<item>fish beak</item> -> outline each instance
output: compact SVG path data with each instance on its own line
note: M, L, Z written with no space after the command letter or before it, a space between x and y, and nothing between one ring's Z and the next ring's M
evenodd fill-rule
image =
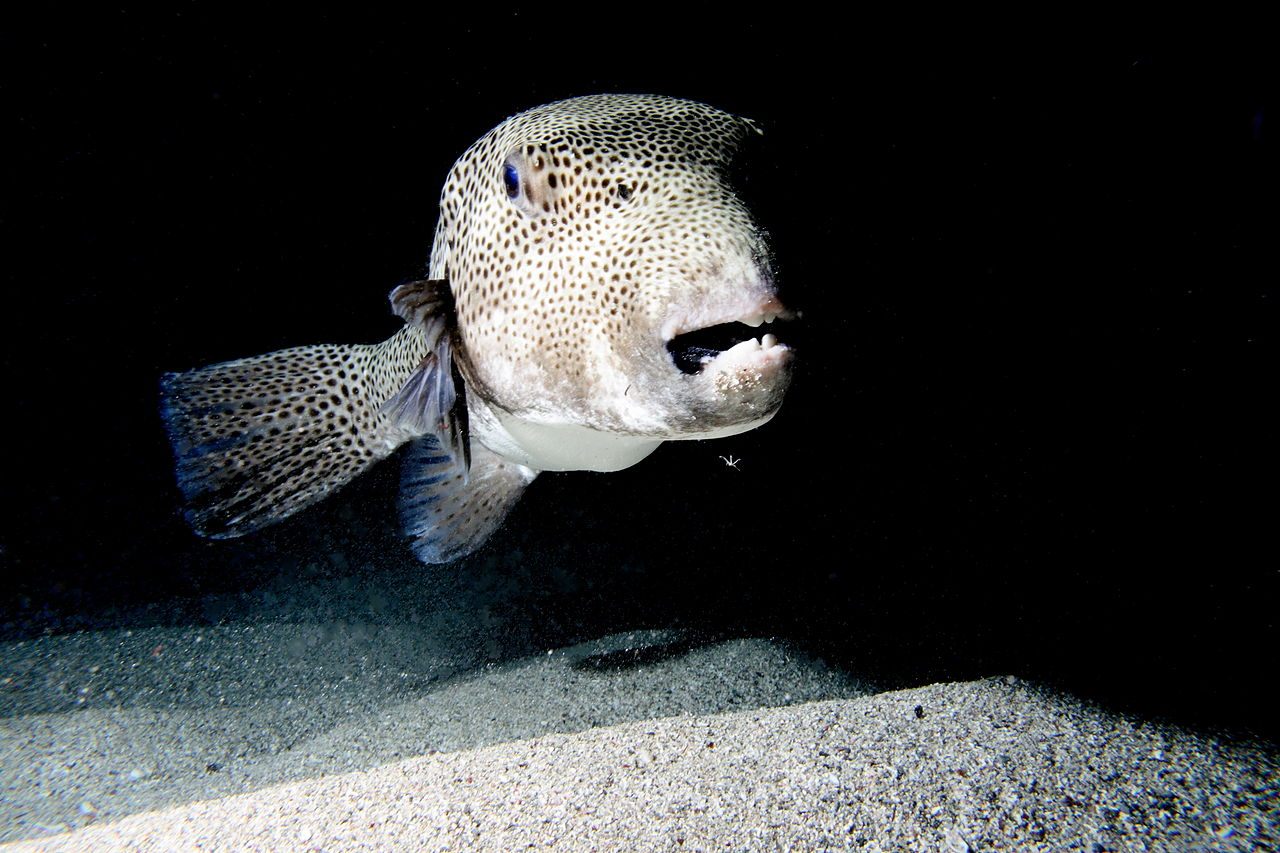
M676 319L666 323L665 347L674 365L684 374L692 376L709 373L776 366L788 361L793 351L779 339L777 324L796 318L797 314L785 308L775 296L764 301L733 310Z

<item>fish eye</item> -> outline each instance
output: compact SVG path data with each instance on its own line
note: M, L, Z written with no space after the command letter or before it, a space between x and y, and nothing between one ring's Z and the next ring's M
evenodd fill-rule
M632 187L627 184L619 184L617 188L617 194L620 200L626 201L632 196Z
M503 164L503 179L506 192L510 199L514 199L518 197L520 193L520 179L519 172L513 163L508 162Z

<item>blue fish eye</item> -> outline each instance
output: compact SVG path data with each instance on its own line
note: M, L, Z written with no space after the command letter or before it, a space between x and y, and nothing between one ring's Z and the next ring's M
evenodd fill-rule
M519 172L513 164L507 163L503 167L503 179L506 191L509 198L514 199L520 194L520 181Z

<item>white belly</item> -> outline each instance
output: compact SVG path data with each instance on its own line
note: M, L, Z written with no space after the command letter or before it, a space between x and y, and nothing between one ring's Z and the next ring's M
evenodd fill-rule
M574 424L551 424L531 422L491 409L480 400L468 400L472 436L492 451L511 461L538 471L564 471L579 470L603 472L617 471L632 466L652 453L663 441L658 439L609 433Z

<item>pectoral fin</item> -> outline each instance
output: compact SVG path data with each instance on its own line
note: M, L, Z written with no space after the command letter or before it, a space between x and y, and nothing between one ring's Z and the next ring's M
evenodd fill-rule
M453 299L446 280L423 280L395 287L390 296L393 311L408 324L416 326L423 332L429 351L401 389L381 407L381 412L394 423L412 432L436 436L455 467L459 468L465 483L470 466L471 457L464 381L454 361L455 321Z

